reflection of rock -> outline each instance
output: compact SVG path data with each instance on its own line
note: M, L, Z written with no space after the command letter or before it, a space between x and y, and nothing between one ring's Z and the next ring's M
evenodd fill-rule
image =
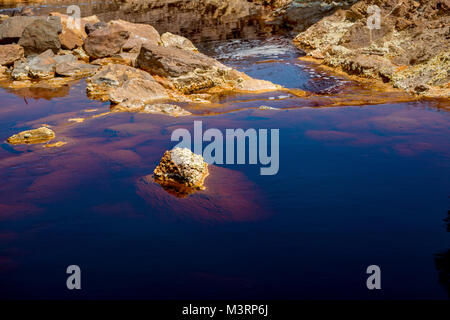
M7 66L11 65L16 61L20 59L24 56L24 51L23 47L20 46L15 44L11 44L7 45L0 45L0 65Z
M39 54L46 51L50 49L56 54L60 50L61 46L61 42L59 38L58 34L62 29L61 23L55 27L55 24L47 21L38 19L33 22L26 27L23 32L18 44L24 48L26 55L35 54ZM49 17L51 18L55 18L59 19L59 17Z
M195 192L183 197L178 193L177 189L164 189L154 181L154 178L150 175L140 178L137 183L137 192L148 204L150 208L149 213L154 212L160 212L164 214L160 218L174 220L184 219L210 223L215 222L252 221L263 219L271 212L266 205L264 196L260 194L257 186L249 181L245 175L237 171L211 165L207 167L211 174L205 182L206 189L201 192Z
M446 289L450 297L450 250L444 251L446 252L436 254L435 257L435 265L437 270L439 274L439 283L443 285Z
M168 190L173 190L173 193L178 193L182 196L185 196L195 191L204 189L204 181L208 174L208 166L201 155L194 154L188 148L175 148L170 151L165 152L159 164L154 171L154 180Z
M7 139L7 142L14 145L21 144L29 144L44 143L55 138L54 132L50 129L46 127L42 127L32 130L24 131L14 135Z
M448 14L449 6L440 0L404 0L400 6L398 0L378 1L361 0L357 2L346 11L340 10L325 18L298 35L294 41L299 47L307 51L313 56L322 57L325 64L342 69L348 73L381 80L390 83L395 87L407 90L412 93L421 94L429 96L450 96L450 89L449 84L450 76L447 72L450 68L450 45L448 39ZM367 10L370 5L378 5L381 9L382 22L379 29L370 30L367 26Z

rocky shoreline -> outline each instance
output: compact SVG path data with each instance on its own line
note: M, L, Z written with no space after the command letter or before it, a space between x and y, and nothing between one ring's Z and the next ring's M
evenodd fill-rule
M214 95L228 91L257 92L279 90L281 86L262 80L254 79L241 72L228 67L198 51L191 41L181 36L169 33L160 34L151 25L131 23L123 20L114 20L106 23L93 16L81 19L81 28L72 28L69 24L69 17L58 13L53 13L49 16L19 16L9 17L0 26L0 55L2 86L9 88L35 88L49 87L58 88L78 79L87 77L87 93L90 98L103 101L111 101L111 111L125 111L151 113L164 113L175 116L191 114L170 102L186 102L209 103Z
M348 74L370 79L376 79L412 94L433 97L450 97L450 40L450 2L446 0L417 1L407 0L400 2L396 0L381 1L377 0L361 0L356 3L346 10L338 10L331 15L324 18L296 36L293 42L319 63L344 71ZM372 29L367 28L367 23L369 6L375 5L380 9L380 28Z

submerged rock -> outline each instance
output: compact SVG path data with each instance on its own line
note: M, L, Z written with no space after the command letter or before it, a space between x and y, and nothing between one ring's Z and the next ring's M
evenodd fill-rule
M31 144L44 143L49 141L55 138L55 133L50 129L46 127L39 127L41 128L30 130L24 131L14 135L7 139L7 143L15 145L24 144Z
M24 48L19 45L14 44L10 44L8 45L0 45L0 65L7 66L14 64L14 62L24 57Z
M208 166L201 155L194 154L188 148L176 148L165 152L159 164L154 171L154 177L155 181L164 187L167 188L178 190L183 194L188 194L196 190L204 190L204 180L209 175Z

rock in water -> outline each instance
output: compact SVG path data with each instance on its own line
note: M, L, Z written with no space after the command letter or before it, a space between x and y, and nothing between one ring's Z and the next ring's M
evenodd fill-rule
M201 155L194 154L188 148L176 148L165 152L159 164L154 171L154 180L166 189L178 191L182 194L189 194L196 190L201 190L205 189L204 184L204 180L209 175L208 166Z
M24 144L31 144L44 143L49 141L55 138L55 133L50 129L46 127L42 127L32 130L24 131L14 135L7 139L7 143L15 145Z
M38 19L30 24L25 28L19 41L19 45L23 47L25 51L25 55L35 54L39 54L46 51L50 49L56 54L61 48L61 42L58 35L61 29L55 27L55 25L47 21ZM53 18L59 18L58 16Z
M21 46L14 44L10 44L8 45L0 45L0 65L7 66L11 65L16 61L20 59L24 56L24 50Z

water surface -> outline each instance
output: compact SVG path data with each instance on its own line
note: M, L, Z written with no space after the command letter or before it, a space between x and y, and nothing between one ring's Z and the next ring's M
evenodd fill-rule
M83 79L53 96L0 90L0 135L3 140L18 131L44 124L52 126L59 140L68 144L60 148L0 145L0 298L242 298L367 299L446 298L448 293L448 261L449 237L447 225L450 163L448 101L427 100L369 105L329 107L340 97L356 95L365 99L378 94L396 100L395 94L380 93L337 75L327 73L297 59L301 54L280 37L267 40L214 42L203 45L200 49L253 76L273 81L286 87L308 90L315 96L301 98L286 92L251 95L230 95L219 97L215 106L185 105L195 115L181 118L128 113L115 113L77 123L69 122L70 118L87 117L109 111L109 104L86 99ZM184 199L173 197L156 184L143 182L143 177L150 175L165 151L173 147L170 136L174 129L183 127L193 131L193 120L202 120L204 128L244 128L276 128L280 130L280 170L276 176L261 176L256 165L212 166L206 190ZM66 289L66 267L73 263L82 268L82 290L75 292ZM366 267L373 264L380 265L382 272L382 291L366 290ZM258 110L262 104L279 110Z

